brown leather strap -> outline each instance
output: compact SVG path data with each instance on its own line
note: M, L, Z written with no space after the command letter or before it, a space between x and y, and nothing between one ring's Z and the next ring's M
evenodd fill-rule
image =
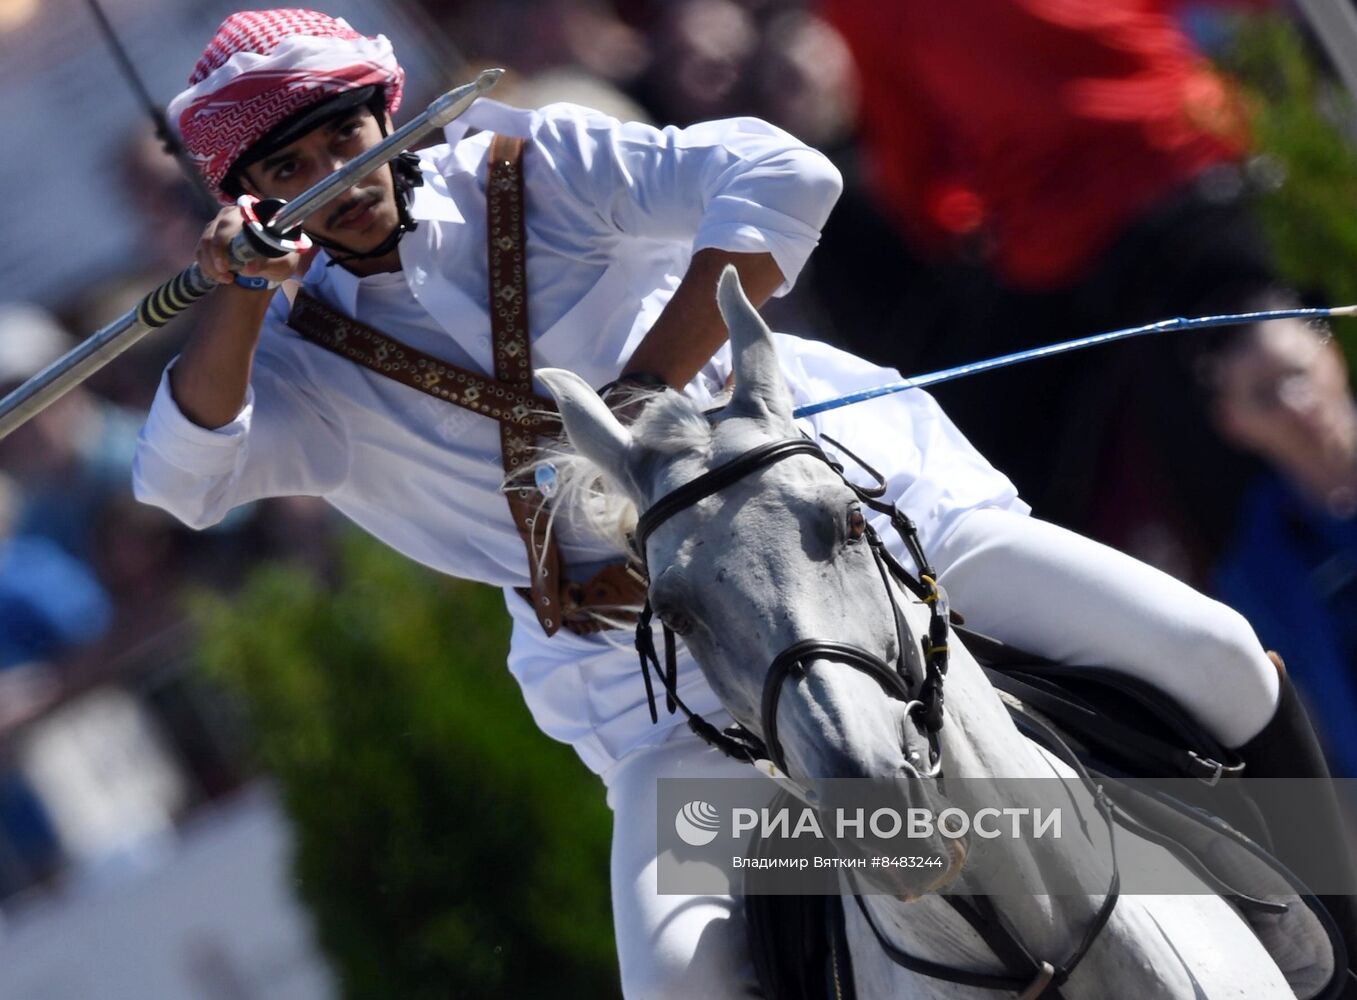
M488 157L487 196L487 242L490 295L489 307L496 378L505 384L530 393L532 373L526 293L526 252L522 166L523 139L497 135L492 140ZM547 538L547 520L540 492L525 484L505 491L509 509L526 547L530 580L527 597L547 636L553 635L564 623L563 586L558 548ZM502 421L500 428L502 457L507 478L512 481L531 457L536 443L534 433Z
M287 323L306 339L401 383L500 421L512 423L531 433L551 433L558 426L554 401L524 389L499 382L480 373L439 360L335 310L301 289L296 296Z
M532 375L525 272L526 252L522 166L524 140L496 134L490 146L487 185L487 239L491 321L496 377L503 383L530 394ZM593 612L626 621L629 609L644 602L645 580L625 565L606 566L585 583L570 583L563 578L558 548L547 535L548 519L540 492L526 485L505 491L510 510L525 544L532 586L516 589L530 604L548 637L562 626L577 634L591 634L605 627ZM501 421L501 442L505 474L512 483L523 464L530 460L536 445L535 430Z
M565 625L574 634L589 635L610 628L634 624L638 616L638 611L646 600L647 580L631 562L607 565L598 570L589 580L582 583L567 582L561 592Z

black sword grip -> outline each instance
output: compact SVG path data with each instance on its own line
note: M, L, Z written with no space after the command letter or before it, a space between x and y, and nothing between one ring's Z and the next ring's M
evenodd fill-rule
M137 320L146 327L155 328L163 326L214 288L216 283L204 275L195 263L147 294L136 307Z

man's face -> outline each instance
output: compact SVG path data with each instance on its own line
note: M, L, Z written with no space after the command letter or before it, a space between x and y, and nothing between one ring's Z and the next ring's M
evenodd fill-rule
M1286 469L1306 468L1313 476L1350 468L1357 444L1357 408L1350 393L1344 360L1332 340L1300 322L1288 320L1263 324L1243 344L1219 360L1214 415L1219 428L1229 441Z
M382 140L381 126L368 107L359 107L328 121L296 141L242 170L246 189L259 197L291 200ZM368 252L387 238L399 222L391 169L383 167L356 182L340 197L307 218L302 225L309 234L355 252Z

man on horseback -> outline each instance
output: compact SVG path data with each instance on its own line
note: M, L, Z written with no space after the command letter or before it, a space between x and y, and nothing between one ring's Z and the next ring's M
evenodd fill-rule
M321 250L305 270L297 253L229 273L225 251L251 204L226 206L203 232L197 264L221 284L184 350L166 372L141 438L133 476L137 496L202 529L236 506L265 496L316 494L397 550L439 571L504 587L514 629L509 664L542 730L572 746L605 783L614 813L613 899L624 994L630 997L748 996L754 991L739 912L728 897L658 896L655 884L655 779L667 776L744 776L744 767L714 754L679 725L652 726L631 651L598 635L600 616L641 596L606 545L563 524L548 538L537 494L517 477L541 425L531 369L539 363L574 370L590 382L674 387L704 401L720 391L731 368L713 292L722 267L732 263L755 303L791 288L841 188L826 159L764 122L743 118L661 130L564 104L523 112L483 100L447 129L446 143L378 170L303 225ZM914 520L955 601L977 629L1054 659L1111 666L1159 685L1261 775L1323 776L1325 766L1294 694L1239 615L1125 556L1032 518L1010 483L973 450L925 393L908 392L877 403L862 436L890 434L889 494ZM207 179L225 197L292 198L382 138L405 82L387 41L310 10L235 13L222 24L169 113ZM789 382L806 394L827 396L891 380L896 374L820 344L792 340L781 361ZM720 720L720 703L697 669L686 669L678 690L693 709ZM295 304L275 288L292 276L302 281Z

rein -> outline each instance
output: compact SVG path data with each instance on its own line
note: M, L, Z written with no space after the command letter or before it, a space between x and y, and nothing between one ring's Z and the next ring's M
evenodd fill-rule
M939 777L943 760L937 735L944 721L943 688L948 662L949 607L947 597L923 551L915 524L895 505L881 500L887 488L883 476L836 440L821 436L876 480L869 488L848 480L843 467L808 438L785 439L756 447L664 495L638 518L632 541L635 553L647 571L646 546L653 533L670 518L749 475L795 455L816 457L834 470L863 506L887 516L921 573L915 579L888 550L870 523L865 523L862 537L869 545L894 615L898 652L894 666L866 649L847 643L803 638L776 654L766 673L761 703L762 738L738 723L722 731L689 709L677 692L676 634L662 622L664 662L662 667L655 645L652 608L649 597L637 621L635 645L643 675L652 722L659 721L652 669L664 691L668 713L683 711L690 729L706 743L732 758L748 762L812 808L816 797L787 774L785 758L777 733L777 709L784 682L790 676L803 676L816 659L844 663L873 677L889 697L905 702L909 713L918 713L928 741L929 763L919 776ZM976 931L1003 965L1029 970L1017 975L983 973L952 968L906 954L885 938L858 892L852 895L886 955L903 967L920 974L958 984L1019 993L1019 1000L1062 997L1059 990L1108 923L1119 896L1120 878L1114 834L1113 809L1105 793L1057 735L1048 735L1092 795L1109 830L1113 872L1103 902L1071 955L1060 966L1034 957L1008 928L988 897L941 896ZM930 608L929 628L917 647L909 641L909 630L891 583L895 581ZM908 753L912 762L920 758L917 752Z
M1029 715L1025 722L1041 734L1054 754L1074 770L1081 783L1091 793L1108 832L1112 871L1103 901L1072 953L1059 965L1034 957L1004 922L988 896L944 894L940 897L972 927L1003 965L1028 968L1030 977L956 969L909 955L890 942L876 924L860 894L853 893L859 909L886 956L902 967L926 976L973 987L1018 993L1018 1000L1038 1000L1045 997L1061 1000L1060 987L1067 981L1110 920L1120 895L1120 875L1115 833L1118 809L1063 739L1045 723ZM1078 819L1087 837L1087 826L1081 814ZM1266 906L1262 901L1248 900Z

